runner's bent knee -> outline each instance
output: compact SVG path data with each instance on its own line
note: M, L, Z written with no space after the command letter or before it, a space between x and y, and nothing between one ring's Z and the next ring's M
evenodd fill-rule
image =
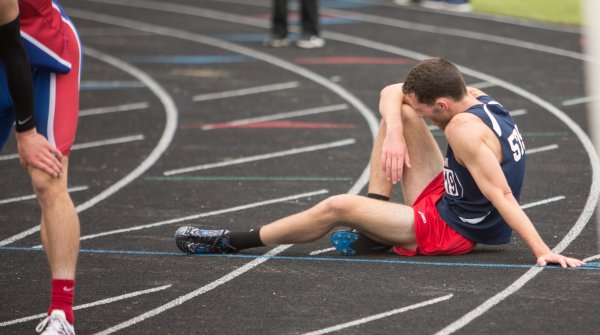
M355 196L347 194L342 194L333 196L327 199L322 202L324 212L331 217L332 221L339 222L347 220L350 212L354 206L352 205L353 199Z

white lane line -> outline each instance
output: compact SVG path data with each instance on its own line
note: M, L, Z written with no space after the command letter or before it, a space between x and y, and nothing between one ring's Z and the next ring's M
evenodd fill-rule
M348 328L364 324L373 321L391 316L412 310L424 307L441 302L448 300L453 297L453 294L448 294L448 295L426 301L401 308L367 317L319 330L309 332L302 335L320 335L338 331Z
M27 200L31 200L36 198L36 194L31 194L31 195L16 197L0 200L0 205L10 203L18 202ZM68 188L68 192L71 193L86 190L90 187L86 186L78 186L76 187Z
M521 208L524 209L532 208L533 207L547 204L553 202L559 201L565 199L565 196L561 196L558 196L530 203L521 205Z
M81 110L79 114L80 117L105 114L110 113L127 111L140 110L148 108L151 105L147 102L141 102L137 103L123 104L121 105L104 107Z
M182 304L196 297L214 289L232 280L268 260L270 256L275 256L290 247L290 245L283 245L273 249L265 254L265 257L256 259L240 267L226 275L198 289L179 297L178 298L145 313L97 333L94 335L108 335L153 317L165 311Z
M134 135L116 138L109 139L90 142L84 143L76 144L72 146L71 151L106 146L111 145L128 143L130 142L142 140L144 139L144 135L140 134L136 134L138 135ZM16 154L12 154L0 156L0 161L15 159L19 157L18 153Z
M549 145L541 147L536 148L526 149L526 154L529 155L541 152L558 149L560 147L556 144L551 144L553 145Z
M515 110L509 111L510 116L512 117L519 116L527 114L527 110L525 109L519 109Z
M519 290L544 269L543 267L533 267L505 289L493 296L477 307L460 318L436 333L435 335L451 334L459 330L498 304L511 295Z
M228 91L212 93L196 95L191 99L196 102L212 100L219 99L242 96L254 94L264 93L288 89L295 88L299 87L300 83L296 81L274 84L253 87L249 88L232 90Z
M209 124L201 127L202 130L206 130L217 129L217 125L220 126L224 125L231 126L237 126L255 123L284 119L292 118L325 113L344 110L349 108L347 104L336 104L338 105L333 105L314 108L282 113L275 114L259 117L249 118L215 124Z
M585 262L589 262L595 260L600 259L600 254L598 255L592 256L584 259L583 261Z
M298 148L276 152L235 159L223 162L213 163L189 167L166 171L162 175L168 176L215 168L234 165L263 160L287 156L309 152L328 149L354 144L356 141L353 139L347 139L345 140L337 141L329 143Z
M347 16L367 22L382 25L404 29L425 32L434 34L458 37L462 39L470 39L525 49L536 52L540 52L590 62L596 62L593 58L577 52L546 45L495 35L488 34L474 31L444 27L390 18L367 14L346 11L335 9L324 9L321 13L337 16Z
M360 100L342 87L311 71L271 55L241 46L185 31L158 26L137 21L122 19L87 11L69 9L70 17L77 17L97 22L127 27L132 29L141 30L173 38L178 38L217 47L253 57L308 79L318 84L340 96L357 110L364 118L368 125L373 140L379 128L379 120L369 108ZM348 193L357 194L363 189L368 182L371 167L367 165ZM127 327L133 322L137 323L162 312L165 308L160 308L115 326L119 329ZM254 261L244 266L243 271L239 269L220 279L228 281L263 263ZM274 249L266 255L277 255L292 246L286 245ZM183 302L181 297L164 306L170 308ZM190 292L188 300L206 291L199 290L195 295ZM209 290L217 286L214 281L207 289ZM164 3L157 3L159 7L171 4ZM108 334L114 331L107 330L102 334ZM217 16L222 13L214 11ZM119 1L115 4L122 5Z
M565 199L565 196L560 195L562 196L558 196L546 199L541 200L534 202L521 205L521 208L524 209L532 208L533 207L547 204L552 202L559 201ZM323 249L313 251L308 254L311 256L337 250L333 247L329 248Z
M158 222L121 229L83 236L79 239L82 241L104 236L130 232L145 229L192 220L238 211L274 204L314 196L325 194L330 191L323 189L317 191L298 194L290 196L272 199L248 204L234 207L202 213L187 216Z
M143 82L133 81L82 81L81 84L81 90L95 90L112 89L117 90L115 89L132 88L142 88L146 87Z
M309 255L311 255L311 256L320 254L325 253L336 250L334 247L329 248L323 249L322 249L310 252Z
M488 82L480 82L476 83L470 84L467 86L479 89L483 89L496 86L496 84Z
M107 304L122 300L128 299L134 297L142 295L161 291L169 288L173 285L172 284L166 285L154 288L134 292L105 299L94 302L76 306L73 307L73 311L89 308ZM0 327L3 327L38 319L45 317L48 313L42 313L33 315L0 323Z
M165 127L159 141L155 147L145 160L127 175L114 184L92 198L76 207L77 213L87 210L117 192L121 189L129 184L154 165L170 144L174 136L176 129L178 111L173 100L167 92L155 81L145 73L134 67L118 59L89 47L83 48L85 54L120 69L134 77L146 85L151 92L158 97L165 109ZM40 226L37 225L25 231L0 241L0 246L4 246L13 243L37 232L40 230Z
M138 134L136 135L126 136L118 138L109 139L90 142L73 145L72 150L76 150L92 148L110 145L121 144L137 141L143 140L145 138L143 134Z
M600 101L600 97L598 96L586 96L588 97L584 97L563 101L562 104L564 106L570 106L584 103Z

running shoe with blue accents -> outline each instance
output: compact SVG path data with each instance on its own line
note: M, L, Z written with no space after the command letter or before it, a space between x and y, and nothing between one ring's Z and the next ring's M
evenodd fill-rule
M229 244L229 230L211 230L185 226L187 227L180 227L175 233L174 237L177 247L182 251L189 254L204 254L227 253L233 253L238 251Z
M331 241L334 248L344 255L348 256L359 255L383 253L391 249L392 246L379 243L361 234L355 230L351 230L349 231L340 231L334 232L331 236Z

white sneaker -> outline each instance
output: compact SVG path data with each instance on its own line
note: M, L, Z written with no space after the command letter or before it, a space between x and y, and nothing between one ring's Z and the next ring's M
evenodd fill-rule
M311 36L309 37L303 37L296 42L296 45L301 48L307 49L320 48L324 46L326 41L322 38L318 36Z
M470 12L474 9L473 8L471 4L467 2L468 3L445 3L444 9L448 10L449 11L467 13L465 12Z
M67 321L64 311L60 310L53 310L50 315L41 321L36 328L36 331L42 335L75 335L74 327Z
M271 37L263 41L263 45L267 47L280 48L289 46L290 42L287 38L283 38Z
M425 8L437 10L446 8L444 7L445 4L443 0L424 0L420 2L420 6Z

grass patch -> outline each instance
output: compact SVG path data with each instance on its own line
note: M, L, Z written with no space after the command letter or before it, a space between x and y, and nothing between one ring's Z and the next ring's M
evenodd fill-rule
M582 22L581 14L581 0L471 0L471 3L477 12L487 13L508 16L554 23L581 26Z

